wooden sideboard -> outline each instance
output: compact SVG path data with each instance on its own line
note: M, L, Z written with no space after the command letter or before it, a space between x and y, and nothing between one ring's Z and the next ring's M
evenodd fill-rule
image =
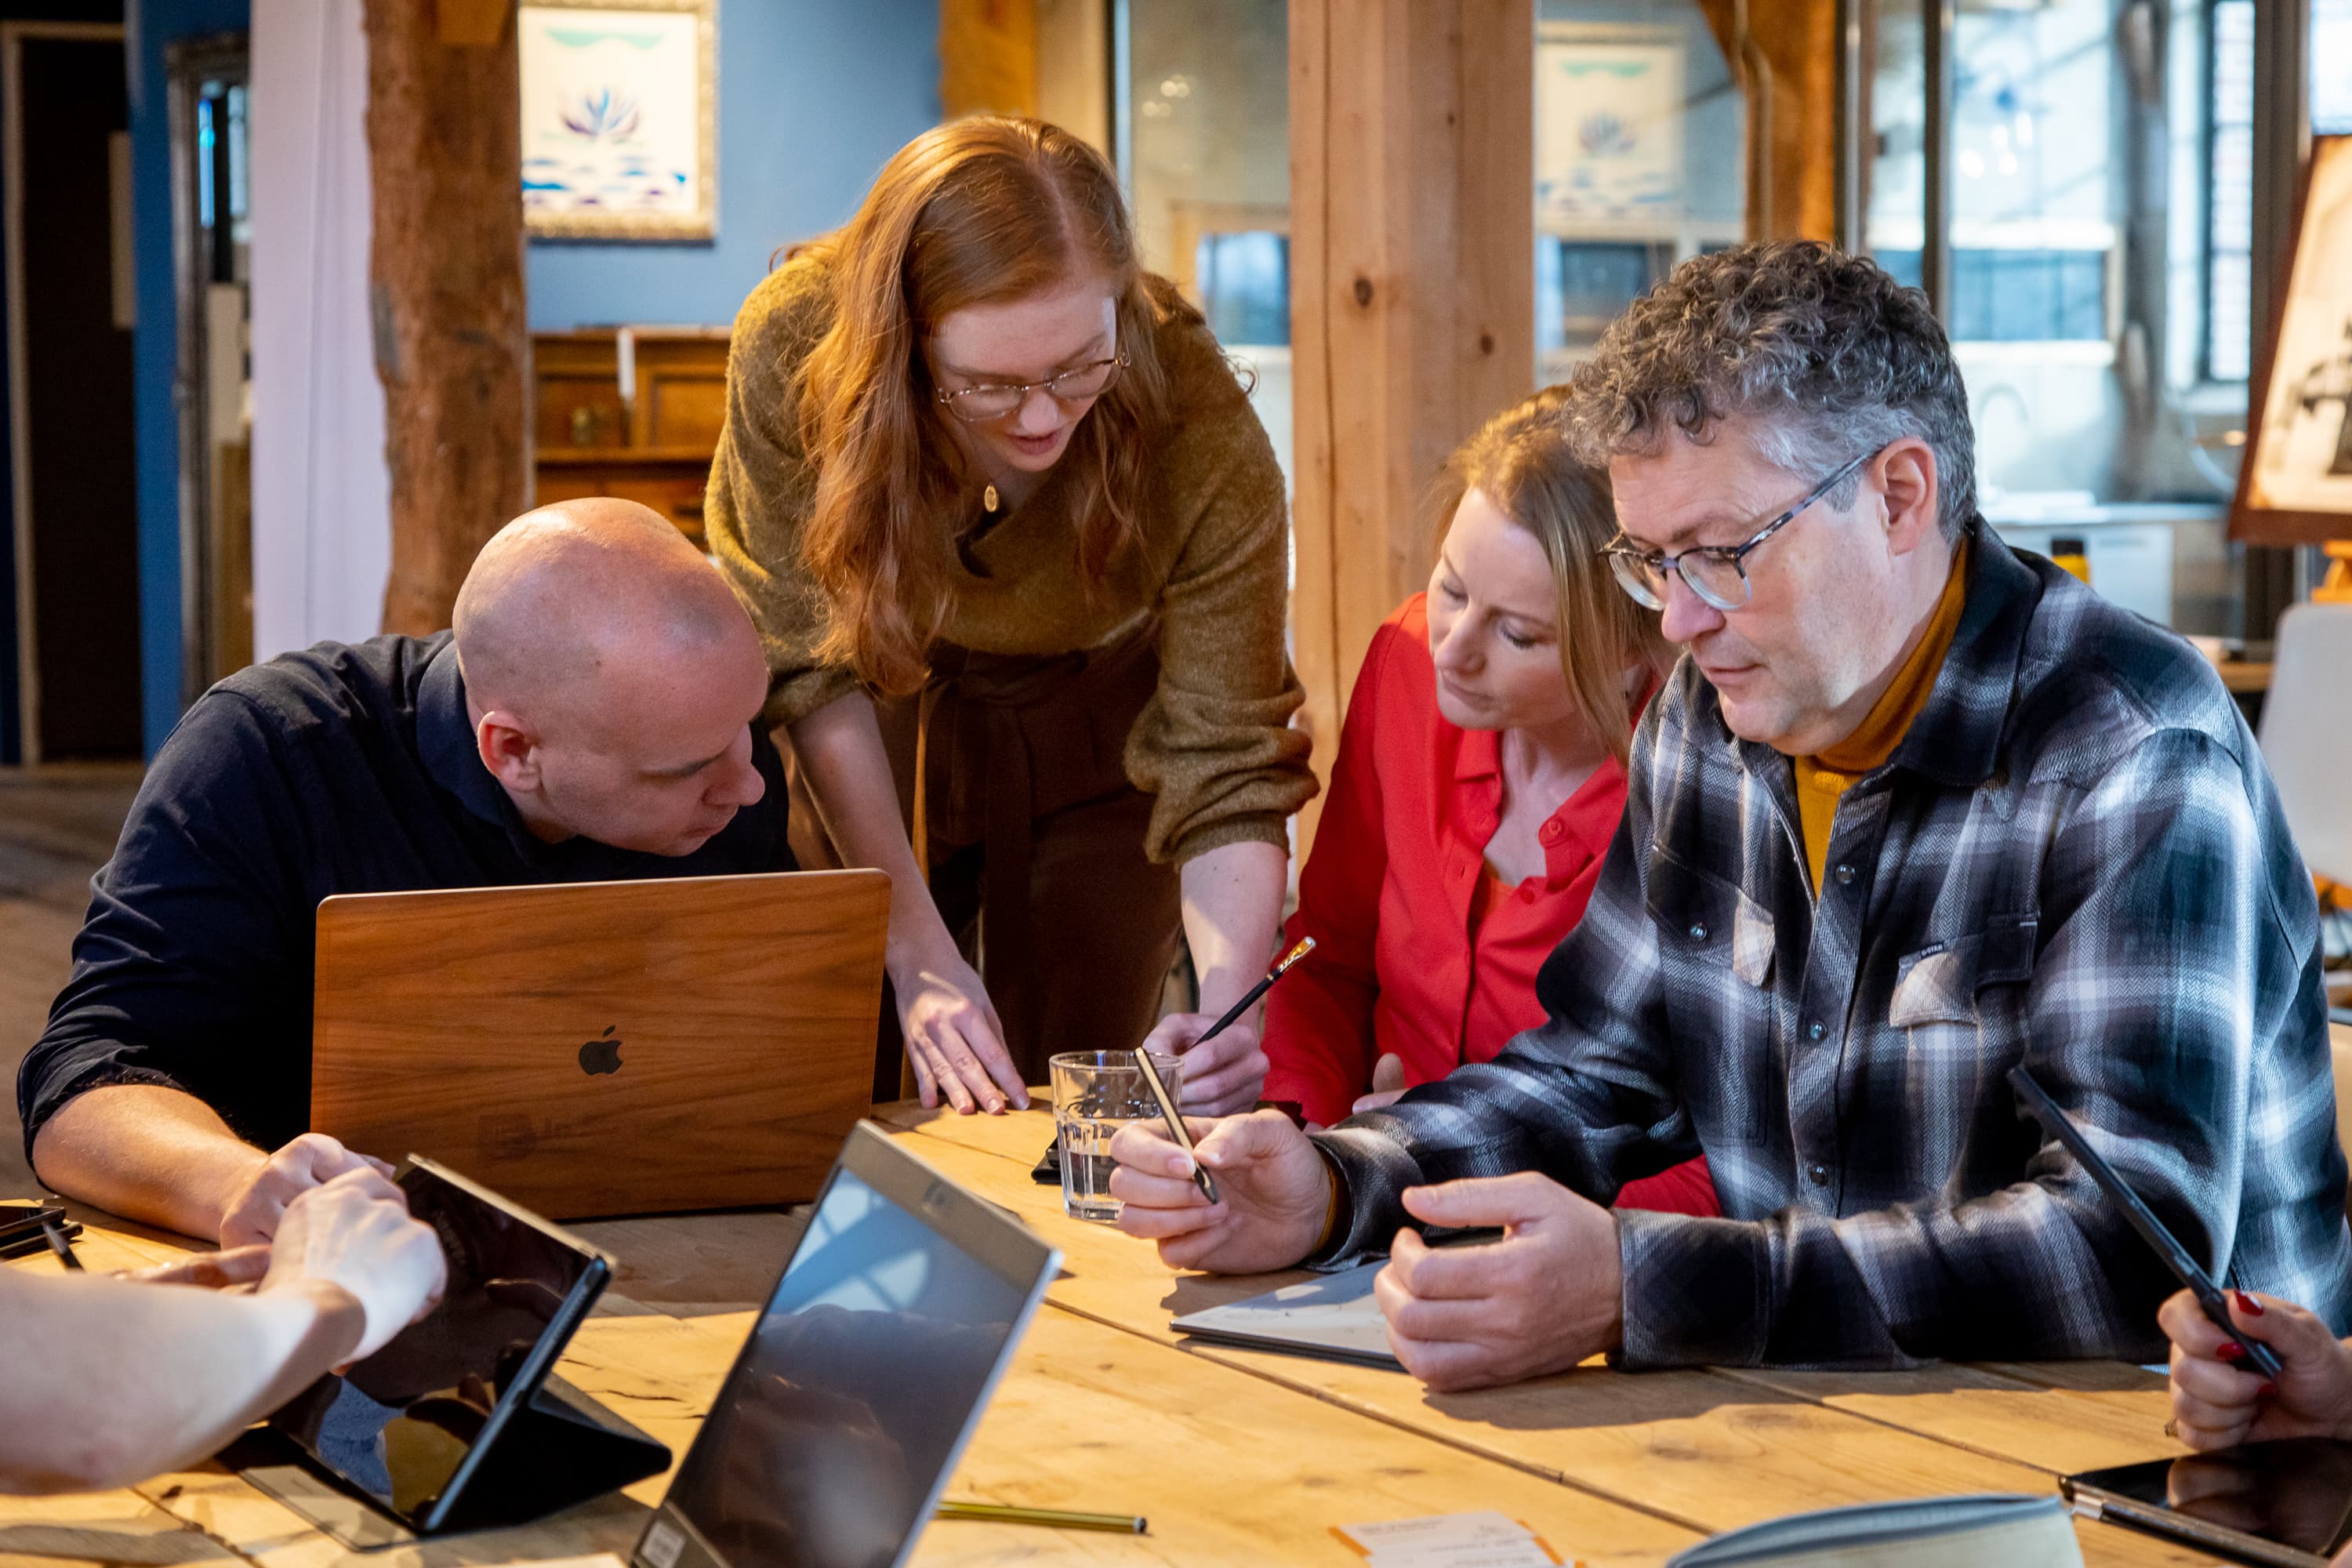
M665 515L698 545L703 542L703 494L724 416L728 328L636 327L533 334L537 503L609 494L638 501Z

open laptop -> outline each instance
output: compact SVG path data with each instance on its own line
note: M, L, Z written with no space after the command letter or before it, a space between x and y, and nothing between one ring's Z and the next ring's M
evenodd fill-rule
M310 1127L381 1157L412 1150L460 1169L531 1209L556 1218L803 1202L820 1188L843 1138L869 1105L890 882L879 870L847 870L330 897L318 909Z
M635 1553L634 1568L888 1568L905 1562L1060 1260L1055 1249L1012 1216L960 1188L868 1122L854 1131L798 1245Z

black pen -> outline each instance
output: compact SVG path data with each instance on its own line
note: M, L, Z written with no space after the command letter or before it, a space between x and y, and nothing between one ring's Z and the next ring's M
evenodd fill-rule
M42 1230L51 1248L59 1258L64 1268L70 1271L84 1271L84 1266L72 1250L70 1240L64 1228L55 1219L44 1216Z
M2011 1068L2006 1077L2048 1131L2058 1137L2107 1195L2121 1208L2126 1219L2197 1299L2205 1315L2243 1350L2241 1365L2250 1364L2273 1382L2282 1375L2282 1364L2272 1348L2246 1335L2231 1321L2222 1290L2106 1160L2089 1144L2082 1132L2023 1067Z
M1271 985L1316 948L1315 939L1310 936L1302 939L1279 959L1259 982L1236 1002L1192 1044L1195 1047L1214 1038L1233 1024L1265 994Z

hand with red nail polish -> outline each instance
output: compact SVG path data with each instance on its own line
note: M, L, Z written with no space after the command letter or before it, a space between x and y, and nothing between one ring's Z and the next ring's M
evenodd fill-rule
M2339 1342L2325 1321L2298 1305L2234 1290L2228 1304L2239 1335L2229 1334L2207 1319L2194 1297L2185 1289L2169 1298L2159 1310L2158 1321L2170 1340L2171 1399L2175 1426L2182 1442L2193 1449L2210 1450L2250 1441L2315 1436L2352 1438L2352 1342ZM2275 1384L2237 1364L2246 1339L2257 1339L2275 1351L2284 1368Z

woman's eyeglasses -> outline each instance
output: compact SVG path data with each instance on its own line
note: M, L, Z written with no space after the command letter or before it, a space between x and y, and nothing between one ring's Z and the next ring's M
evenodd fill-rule
M1013 384L989 384L937 393L938 400L958 418L968 423L985 423L1005 418L1021 409L1032 393L1042 389L1062 404L1077 403L1097 396L1109 388L1130 361L1124 352L1115 356L1084 364L1041 382Z
M1696 547L1671 556L1637 548L1621 532L1602 550L1622 589L1640 605L1654 611L1664 608L1668 574L1678 574L1695 595L1717 610L1728 613L1746 606L1752 592L1743 566L1745 558L1843 479L1878 454L1875 450L1856 457L1830 475L1741 545L1731 547Z

